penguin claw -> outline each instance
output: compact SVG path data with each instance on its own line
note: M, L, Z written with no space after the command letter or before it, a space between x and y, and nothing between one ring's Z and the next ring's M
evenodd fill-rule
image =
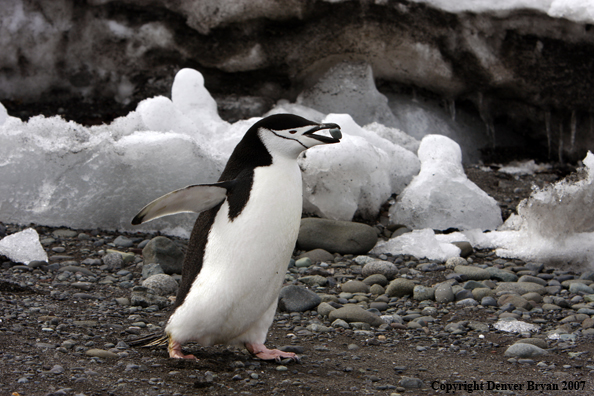
M245 344L247 350L254 355L259 358L263 360L273 360L279 364L283 359L287 358L299 363L299 359L295 353L289 352L285 352L275 349L270 349L266 348L263 344L249 344Z

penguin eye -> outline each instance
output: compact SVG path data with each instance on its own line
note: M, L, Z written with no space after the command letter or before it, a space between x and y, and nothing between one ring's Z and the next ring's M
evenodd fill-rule
M289 132L290 134L294 134L298 131L294 130L290 130Z

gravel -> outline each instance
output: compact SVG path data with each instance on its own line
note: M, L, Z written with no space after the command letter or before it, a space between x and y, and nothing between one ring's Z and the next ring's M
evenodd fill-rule
M97 230L73 230L34 226L50 259L27 267L0 258L0 388L8 394L29 395L217 395L248 394L281 395L323 394L416 395L445 393L448 384L522 384L525 391L527 382L563 387L563 380L578 384L583 396L593 391L594 358L594 294L592 290L592 272L497 257L492 250L475 250L464 260L453 260L445 265L408 256L331 254L316 250L316 259L289 269L283 290L283 303L269 332L267 346L297 352L302 362L263 362L248 355L242 348L221 346L205 347L188 342L183 349L199 357L198 361L169 360L165 348L130 348L127 343L136 337L162 331L171 310L173 290L156 292L142 285L145 278L163 271L156 262L148 272L142 252L153 236L142 234L122 234ZM187 241L171 237L165 245L176 255L176 262ZM0 223L3 234L10 235L26 227ZM543 389L539 394L556 395L560 391ZM180 281L175 272L166 281ZM295 259L308 252L295 251ZM516 187L513 180L505 179L510 187ZM382 223L377 224L378 235L382 234Z

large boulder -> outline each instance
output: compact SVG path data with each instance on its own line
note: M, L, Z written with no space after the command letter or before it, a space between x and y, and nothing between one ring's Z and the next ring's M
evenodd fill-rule
M332 253L347 254L365 254L374 247L378 239L375 229L365 224L360 223L314 218L302 219L297 242L300 249L307 250L311 250L320 248Z

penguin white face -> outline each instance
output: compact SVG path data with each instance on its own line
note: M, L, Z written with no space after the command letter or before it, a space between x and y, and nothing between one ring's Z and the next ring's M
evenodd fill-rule
M320 124L292 114L277 114L266 118L257 123L258 131L258 135L272 155L277 154L283 154L295 158L303 151L314 146L324 144L338 143L342 137L339 125L332 123Z

